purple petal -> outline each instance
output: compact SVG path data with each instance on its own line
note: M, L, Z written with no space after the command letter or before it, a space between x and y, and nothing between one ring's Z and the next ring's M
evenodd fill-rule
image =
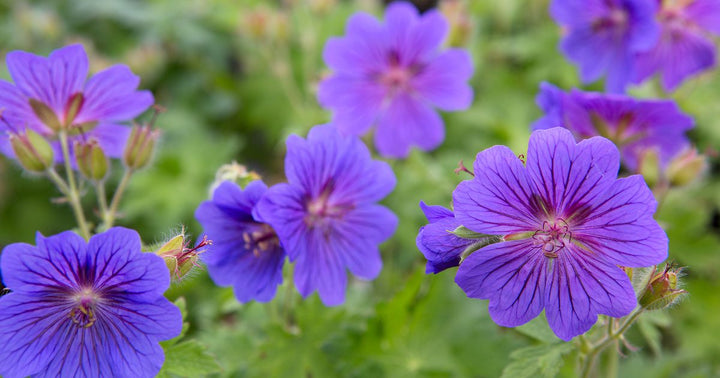
M4 122L0 122L0 130L5 130L9 128L12 130L28 127L42 134L50 131L47 127L40 122L32 110L26 97L20 90L13 85L3 80L0 80L0 106L2 117L10 126Z
M306 297L316 290L325 306L333 306L342 304L345 299L345 291L347 284L347 278L345 270L338 255L326 242L321 230L315 229L305 234L305 253L299 254L295 264L294 281L301 295Z
M455 216L462 225L476 232L490 234L507 234L515 232L522 232L535 229L537 222L536 215L538 211L535 204L531 202L533 195L526 171L521 161L511 150L504 146L495 146L478 153L474 166L475 178L460 183L453 193L453 200Z
M374 124L380 112L382 103L387 93L386 88L367 78L344 75L334 75L321 82L319 88L318 99L322 106L333 110L333 123L344 133L356 135L362 135Z
M269 189L257 205L255 211L258 217L269 223L276 232L284 247L291 261L295 261L299 256L306 253L303 236L306 231L305 216L305 205L306 199L304 193L299 188L286 184L276 184Z
M466 109L471 105L473 97L473 90L467 82L472 75L473 68L471 58L467 51L458 49L451 49L444 52L434 59L413 79L412 84L421 96L440 109L449 111Z
M476 241L460 238L450 233L461 225L455 218L453 213L449 210L441 206L428 206L421 202L420 205L428 219L431 223L421 228L416 239L416 244L427 260L426 273L438 273L444 270L458 265L460 261L460 257L464 250Z
M447 218L454 218L453 212L442 206L434 205L430 206L426 205L422 200L419 205L425 216L430 223L438 222Z
M596 323L598 313L616 317L621 317L629 314L636 306L635 295L628 277L625 272L614 265L596 260L587 253L571 244L568 248L558 252L558 258L554 259L550 272L547 276L545 307L546 317L551 328L560 339L568 341L574 337L587 331Z
M686 7L684 13L686 17L704 29L716 34L720 34L720 3L716 0L694 0Z
M361 12L351 17L347 25L345 37L340 38L336 37L328 39L323 50L323 59L330 68L337 73L346 74L353 76L360 74L365 75L382 71L387 67L389 50L388 41L381 24L372 16Z
M542 82L540 86L540 92L536 97L536 103L545 114L544 116L533 123L530 130L548 129L555 127L568 127L563 118L563 106L564 92L559 88L547 82Z
M118 158L122 157L131 131L130 127L115 124L101 123L91 130L87 135L96 139L106 155L112 158Z
M387 19L387 27L391 34L397 37L395 48L398 53L401 65L409 65L429 59L434 55L447 35L449 26L443 15L437 10L431 10L426 12L419 17L409 23L411 27L404 30L398 30L401 24L393 24L390 18ZM397 12L396 8L405 7L399 4L395 6L391 4L388 9L388 17L390 12ZM413 12L418 13L413 8Z
M115 65L100 72L91 77L85 85L84 96L84 102L76 119L76 123L99 120L114 122L126 121L137 116L149 108L155 100L149 91L138 91L137 88L140 82L140 78L132 73L128 67L123 65Z
M533 248L531 243L527 240L518 240L489 245L472 254L461 263L457 273L455 281L464 290L468 297L482 299L490 299L488 310L492 318L497 324L507 327L513 327L521 325L538 316L543 309L545 293L547 283L546 274L548 270L547 260L539 248Z
M375 135L375 144L380 154L387 157L404 158L409 154L411 146L417 146L424 151L429 151L439 146L444 139L445 133L443 122L439 115L429 105L418 99L413 98L406 94L398 94L390 103L385 113L381 115Z

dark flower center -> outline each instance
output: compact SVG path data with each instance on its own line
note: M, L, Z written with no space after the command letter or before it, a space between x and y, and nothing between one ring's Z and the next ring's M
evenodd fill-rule
M405 66L400 63L400 60L397 52L393 51L388 55L388 67L385 71L378 74L377 79L379 83L388 89L389 93L389 97L393 97L399 93L408 92L412 90L411 81L421 69L416 65Z
M615 33L619 35L623 35L628 27L629 16L626 9L613 8L604 17L596 19L592 25L593 30L597 32L613 31Z
M269 224L260 224L257 228L250 232L243 233L243 239L245 243L245 248L252 251L255 257L259 257L261 253L273 249L279 245L279 240L275 232Z
M330 200L330 190L326 190L318 197L309 199L306 204L306 210L305 223L312 227L320 226L324 227L329 225L334 220L340 219L354 207L346 204L333 204Z
M71 320L76 326L84 328L89 328L95 323L96 319L95 307L100 298L92 289L87 288L82 290L73 297L75 304L68 315Z
M549 258L557 258L559 251L572 241L572 234L569 228L569 226L564 219L560 218L551 221L543 221L542 229L535 231L532 237L533 241L536 246L540 246L544 255Z

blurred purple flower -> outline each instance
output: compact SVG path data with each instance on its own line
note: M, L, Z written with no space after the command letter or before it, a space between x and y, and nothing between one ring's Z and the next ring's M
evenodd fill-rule
M621 151L624 165L631 170L637 170L644 154L650 150L655 150L658 154L663 167L678 153L690 145L685 133L694 126L693 118L681 112L673 100L638 100L628 96L588 92L584 92L574 89L567 93L548 83L541 83L541 90L536 99L537 104L547 114L532 125L533 130L546 129L560 126L571 130L578 140L598 136L606 137L615 143Z
M505 241L487 246L465 258L459 268L455 281L471 298L489 299L489 312L493 320L501 326L512 327L522 325L538 315L544 309L549 325L558 337L566 341L589 330L596 323L598 313L618 318L628 314L636 307L636 298L629 278L621 267L644 267L662 262L667 256L668 238L653 217L657 205L652 194L640 175L617 179L619 155L614 145L605 138L596 137L576 143L571 133L563 128L534 131L530 138L526 165L506 146L495 146L479 153L474 165L475 179L459 183L453 194L455 216L459 222L472 231L503 236Z
M650 50L638 54L635 80L638 84L659 71L662 75L663 86L666 91L672 91L687 78L716 65L716 53L715 44L711 37L711 33L720 34L720 0L687 0L678 2L664 1L658 14L662 32L658 43Z
M393 234L397 225L397 218L391 211L376 203L392 191L396 183L394 174L387 163L373 160L368 150L358 137L341 135L332 124L313 127L306 140L294 135L288 137L285 167L288 183L278 184L270 188L257 205L257 214L275 229L291 261L295 261L294 280L300 293L305 297L317 290L323 303L330 306L344 303L347 283L346 268L362 279L374 279L383 267L378 245Z
M275 295L277 286L282 283L282 269L285 258L285 253L274 230L267 224L252 215L256 205L268 189L262 181L253 181L243 190L237 184L226 181L215 189L212 200L203 202L195 212L195 216L202 225L212 244L203 256L203 260L207 265L209 274L215 283L221 286L233 286L236 297L241 303L253 300L264 302L271 300Z
M325 47L323 60L335 72L320 84L318 97L322 106L333 111L333 121L345 134L364 135L373 125L377 126L375 133L375 145L382 156L399 158L406 157L413 145L427 152L438 147L444 139L444 124L434 107L449 111L466 109L470 106L473 96L472 89L467 83L473 71L470 55L462 49L440 50L440 45L447 34L448 24L439 11L432 10L420 15L410 3L394 2L387 9L384 23L365 13L358 13L349 20L344 38L330 38Z
M420 229L416 241L417 246L428 261L426 267L426 273L438 273L446 269L460 265L461 253L467 248L476 242L476 240L464 239L456 236L450 232L461 226L451 211L441 206L428 206L422 201L420 205L427 219L430 223Z
M606 90L610 92L624 92L625 88L634 78L634 64L635 54L650 49L657 43L660 30L655 17L658 6L658 0L554 0L551 5L551 14L555 21L567 29L567 34L563 39L560 47L567 57L580 67L582 82L588 83L599 79L603 74L607 74L606 83Z
M110 374L118 376L151 377L157 374L165 359L159 341L177 337L183 324L180 310L163 296L170 283L167 267L161 258L149 253L142 253L139 235L134 231L122 228L112 228L107 231L92 237L88 243L75 233L67 232L46 238L38 234L35 246L19 243L7 246L2 253L2 267L5 283L13 292L0 298L0 356L0 374L5 377L42 376L102 376Z
M58 128L69 128L69 134L79 138L78 134L97 139L107 155L113 157L121 157L130 129L117 123L130 120L140 114L153 104L154 99L150 91L137 91L140 79L125 65L116 65L99 72L86 81L88 70L88 59L82 45L71 45L54 51L46 58L22 51L13 51L6 55L7 66L15 85L0 79L0 107L3 111L2 116L8 122L0 124L0 151L10 157L14 156L8 140L8 133L17 133L27 127L52 140L57 151L55 159L61 161L62 157L55 133Z

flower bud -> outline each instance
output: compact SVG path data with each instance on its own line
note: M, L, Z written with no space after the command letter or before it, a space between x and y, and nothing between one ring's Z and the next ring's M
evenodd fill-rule
M100 181L104 179L109 169L109 162L104 152L95 139L91 139L87 141L76 141L74 145L74 149L76 161L79 171L87 178L91 180Z
M468 43L473 30L473 25L465 2L458 0L448 0L440 3L439 8L441 12L449 22L449 30L447 38L447 44L451 47L459 47L466 46Z
M134 169L141 169L147 165L152 155L156 139L159 137L159 131L152 129L151 125L146 125L142 126L135 126L133 127L124 150L123 159L124 164L129 168Z
M683 295L687 293L686 291L678 288L678 276L681 272L681 269L674 268L668 264L662 272L654 273L650 279L646 287L640 296L639 301L640 305L647 310L655 310L667 308L674 303Z
M163 258L173 279L179 281L189 273L193 267L198 266L199 254L204 252L203 248L213 244L208 240L206 235L193 249L189 247L189 241L183 231L178 235L172 238L160 247L155 254Z
M641 153L638 169L638 173L640 173L649 187L653 188L661 179L660 158L657 149L647 149Z
M214 181L210 189L211 196L214 191L222 182L229 181L236 183L242 188L243 188L253 181L260 180L261 176L253 171L248 171L246 167L235 162L223 165L217 170Z
M56 114L54 110L52 109L46 104L39 100L30 97L29 102L31 107L34 113L38 118L41 122L54 131L58 131L63 128L62 124Z
M667 168L665 173L671 185L676 186L683 186L690 183L702 174L707 165L706 156L698 154L696 149L692 148L693 149L687 149L673 158Z
M44 137L30 129L27 129L24 134L16 133L11 133L9 139L16 158L25 169L31 172L44 172L54 164L54 152L48 141Z

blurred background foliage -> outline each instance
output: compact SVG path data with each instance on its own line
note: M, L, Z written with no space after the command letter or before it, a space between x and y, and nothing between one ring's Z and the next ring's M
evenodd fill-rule
M425 223L418 201L449 206L452 190L463 177L452 173L459 160L470 163L477 152L495 144L506 144L519 154L526 152L530 123L541 115L534 101L540 81L548 81L566 89L580 85L576 70L556 49L561 32L548 15L548 0L458 1L416 1L423 10L438 5L454 23L448 43L470 49L475 61L475 103L468 111L443 115L448 133L444 145L430 153L413 152L407 160L390 162L399 180L395 192L383 202L402 219L395 237L383 245L384 270L375 282L351 281L346 305L325 309L315 294L304 301L283 285L272 303L237 304L230 289L215 287L202 269L170 290L170 297L186 297L190 325L188 336L205 343L222 368L221 376L277 377L497 377L512 358L527 358L528 352L512 352L555 339L541 320L515 330L498 327L487 316L487 302L468 299L453 281L453 271L425 277L424 260L414 244L418 228ZM315 97L317 83L327 72L322 62L322 47L329 36L343 35L345 21L358 9L379 15L384 4L378 0L185 0L116 0L20 1L0 2L0 53L20 49L44 55L69 43L82 43L89 53L93 73L115 63L127 63L166 110L157 123L164 135L153 166L135 175L124 201L121 225L138 229L147 244L161 241L185 225L194 236L202 232L192 215L197 205L206 198L217 168L234 160L259 172L269 184L283 180L284 138L293 132L304 136L311 126L329 121L329 114L318 107ZM671 190L657 215L670 237L670 258L685 268L684 284L690 295L674 308L645 318L630 334L630 342L640 349L620 361L619 376L700 377L720 375L720 164L720 76L716 70L692 79L671 96L698 122L690 136L701 152L709 154L711 164L704 178L687 187ZM33 242L36 230L48 236L75 226L70 208L47 200L58 195L46 181L24 174L14 162L0 158L0 245L16 242ZM656 86L651 83L630 92L639 97L655 97ZM574 355L568 354L560 375L574 375ZM542 373L553 373L561 366L546 366L538 359ZM601 91L601 83L584 88ZM0 76L10 79L4 64ZM95 203L90 190L86 204Z

